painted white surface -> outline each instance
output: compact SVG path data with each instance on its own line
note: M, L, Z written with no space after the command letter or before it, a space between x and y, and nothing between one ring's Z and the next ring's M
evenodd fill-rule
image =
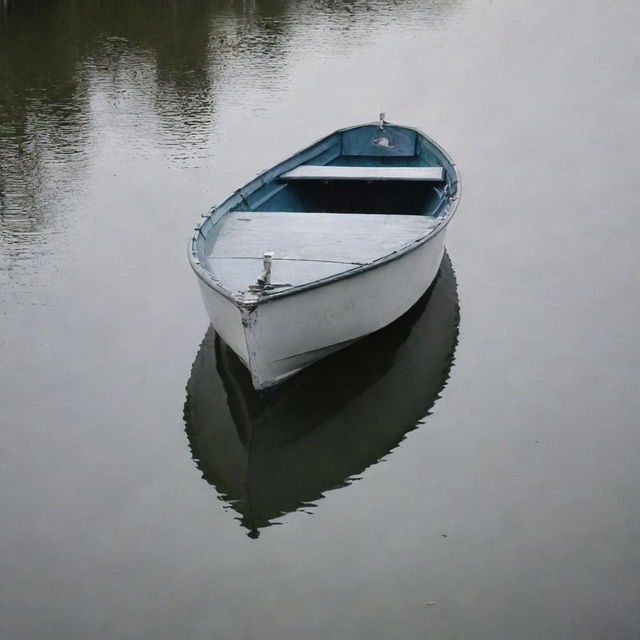
M285 259L273 258L271 266L271 284L276 285L290 285L278 288L280 290L303 285L353 269L360 265L339 262ZM216 279L233 295L240 295L248 290L249 285L255 284L264 267L262 258L211 258L207 262L210 271L215 274Z
M273 252L271 281L275 284L303 285L371 263L400 250L423 238L440 224L441 220L417 215L345 214L281 212L238 212L229 214L219 223L220 227L206 263L208 269L225 289L233 293L247 290L262 271L262 258L265 252Z
M286 296L258 306L250 315L245 331L250 369L255 387L260 388L284 379L302 368L357 339L389 324L409 309L427 289L437 273L444 250L444 233L440 233L431 240L398 259L348 278L290 296Z
M247 363L248 357L241 312L239 308L230 300L219 292L208 285L198 277L198 282L205 308L211 322L216 330L243 361Z
M443 181L443 167L378 167L338 166L312 165L302 165L281 175L280 178L286 180L394 180L417 181Z
M243 311L245 318L244 327L240 316L218 309L220 299L233 308L232 303L206 285L202 286L205 305L216 330L221 336L248 365L256 388L263 388L285 379L306 366L353 341L387 325L404 313L415 303L431 284L438 270L444 250L444 231L420 246L397 259L361 272L356 275L292 295L260 303L253 311Z

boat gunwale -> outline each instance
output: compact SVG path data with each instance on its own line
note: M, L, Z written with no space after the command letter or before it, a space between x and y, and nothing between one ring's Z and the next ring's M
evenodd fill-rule
M434 140L417 128L398 125L385 121L383 124L413 131L422 137L444 156L451 166L454 180L450 183L456 187L454 194L446 202L442 215L432 216L433 220L441 220L437 226L411 243L376 260L333 275L278 291L271 291L252 296L245 300L228 290L217 280L212 272L204 267L198 256L197 242L200 236L204 236L202 229L203 225L214 216L217 211L236 195L243 197L241 191L254 180L258 180L281 165L336 135L344 132L369 126L379 126L380 122L370 122L339 129L322 137L258 174L243 186L235 190L218 205L214 206L202 219L190 236L188 250L190 264L195 273L205 284L230 301L238 308L250 309L282 298L311 290L321 286L347 279L390 263L403 257L407 254L425 244L444 231L458 208L461 197L461 176L458 168L449 154ZM212 222L212 226L221 222L232 210L223 211L219 220ZM305 163L303 159L296 167Z

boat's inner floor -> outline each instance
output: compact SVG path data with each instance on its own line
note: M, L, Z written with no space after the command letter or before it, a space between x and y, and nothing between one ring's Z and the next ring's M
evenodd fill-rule
M231 212L222 219L206 259L209 269L220 283L231 292L247 291L263 270L263 256L266 251L274 252L271 281L274 285L300 286L367 264L398 251L431 233L440 221L432 217L416 215L400 215L304 212Z
M413 215L432 212L441 201L442 182L425 181L359 180L299 180L288 184L260 207L264 210L279 211L300 211L323 212L400 214Z

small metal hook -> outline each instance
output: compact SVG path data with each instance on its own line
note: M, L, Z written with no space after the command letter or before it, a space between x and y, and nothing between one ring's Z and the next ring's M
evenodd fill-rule
M263 272L259 275L255 284L249 286L250 291L261 291L271 286L271 269L274 252L269 251L264 253L263 258Z
M258 278L258 283L263 287L267 285L271 284L271 268L274 252L269 251L264 253L263 258L263 272Z

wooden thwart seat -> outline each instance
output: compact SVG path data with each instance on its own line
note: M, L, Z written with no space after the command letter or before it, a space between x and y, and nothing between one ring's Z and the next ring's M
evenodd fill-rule
M393 167L337 166L306 165L301 165L280 175L280 179L285 181L298 180L360 180L383 181L444 181L443 167Z

